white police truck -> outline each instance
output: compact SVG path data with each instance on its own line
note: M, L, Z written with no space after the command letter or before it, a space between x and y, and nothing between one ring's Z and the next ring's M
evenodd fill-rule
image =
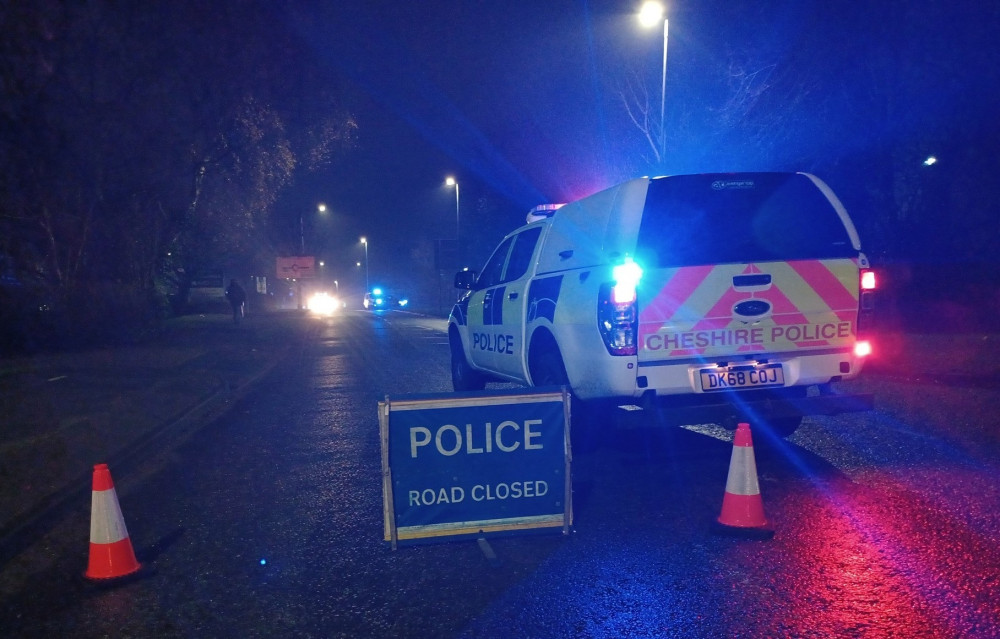
M449 325L453 385L458 391L482 389L492 379L538 386L568 386L574 397L594 407L642 408L671 423L719 423L731 427L748 418L786 436L798 428L803 416L871 409L871 396L836 393L832 383L857 377L870 350L875 279L849 215L832 190L817 177L803 173L742 173L685 175L635 179L565 205L541 207L528 215L528 223L505 237L480 271L458 272L454 286L468 291L450 312Z

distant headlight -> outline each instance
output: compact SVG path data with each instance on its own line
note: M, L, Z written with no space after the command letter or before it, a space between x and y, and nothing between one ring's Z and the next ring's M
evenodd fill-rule
M398 305L401 307L405 307L408 303L408 299L404 298L398 301Z
M317 293L308 298L307 307L309 311L315 314L328 316L333 314L339 306L337 299L325 293Z

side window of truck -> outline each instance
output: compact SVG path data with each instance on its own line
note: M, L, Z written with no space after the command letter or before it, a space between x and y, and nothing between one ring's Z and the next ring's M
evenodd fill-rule
M498 246L487 262L477 280L475 289L480 290L501 283L502 279L503 270L514 236L506 240Z
M541 232L541 227L533 227L515 236L513 246L502 281L507 282L521 278L527 271Z

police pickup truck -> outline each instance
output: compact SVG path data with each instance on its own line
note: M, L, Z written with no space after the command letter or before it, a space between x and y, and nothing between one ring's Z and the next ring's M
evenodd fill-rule
M794 432L804 416L871 409L871 396L834 393L832 383L857 377L869 352L875 278L848 213L831 189L817 177L802 172L685 175L635 179L562 206L549 205L529 214L528 223L505 237L479 272L462 270L455 277L455 287L467 290L449 316L452 379L456 390L481 390L489 380L507 380L535 386L567 385L575 398L595 407L644 408L672 423L719 423L730 427L747 418L784 436Z

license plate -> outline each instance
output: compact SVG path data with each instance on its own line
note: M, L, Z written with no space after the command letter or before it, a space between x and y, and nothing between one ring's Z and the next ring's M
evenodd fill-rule
M780 386L784 386L783 371L780 363L760 366L739 366L723 368L700 369L700 374L702 390L706 392L753 388Z

